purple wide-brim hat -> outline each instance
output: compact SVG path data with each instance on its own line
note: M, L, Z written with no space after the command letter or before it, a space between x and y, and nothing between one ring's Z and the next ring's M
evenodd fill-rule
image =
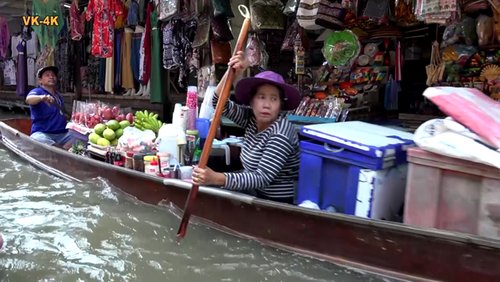
M288 111L296 109L300 103L301 99L301 96L298 90L294 87L290 85L286 84L283 78L280 74L270 71L265 71L258 74L253 77L245 78L239 81L235 88L236 96L236 101L241 104L249 105L251 101L251 96L252 92L259 86L265 84L269 84L274 85L281 89L284 96L284 101L285 105L284 109Z

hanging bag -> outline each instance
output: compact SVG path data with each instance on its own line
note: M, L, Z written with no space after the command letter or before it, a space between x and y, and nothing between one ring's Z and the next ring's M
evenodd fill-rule
M315 23L320 26L335 30L343 29L344 25L343 21L345 17L347 10L343 8L341 3L336 0L320 0L316 17Z
M320 0L300 0L299 6L297 12L297 16L298 24L303 28L309 30L316 30L324 28L316 23L316 19L317 17Z
M232 12L230 0L212 0L212 4L214 13L214 17L218 17L220 16L228 18L233 18L234 16L233 12Z
M283 5L281 1L277 0L251 0L250 8L252 28L255 30L260 30L269 29L280 30L284 29L285 23L285 17L283 13Z
M214 17L211 22L211 25L213 38L219 41L223 42L227 42L233 40L234 38L232 33L228 22L228 18L227 18L221 16L217 17Z
M198 17L198 21L197 28L194 39L192 45L193 48L197 48L207 43L208 43L210 32L211 24L210 17L210 13L208 9L202 12L201 12L199 16Z
M289 27L287 31L281 47L281 51L288 51L293 52L294 50L294 46L296 38L300 31L300 28L297 20L296 19L290 27Z
M431 56L431 60L430 65L426 66L426 70L427 78L426 82L427 86L431 86L441 81L443 77L445 68L445 63L442 61L440 53L439 44L437 41L434 41L432 47Z
M226 64L228 63L231 56L231 47L229 42L222 42L215 40L211 40L212 65L213 64Z

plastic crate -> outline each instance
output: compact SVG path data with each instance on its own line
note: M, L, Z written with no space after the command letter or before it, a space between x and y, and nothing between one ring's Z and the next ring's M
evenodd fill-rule
M499 238L500 234L500 169L490 166L431 153L418 148L408 150L409 167L405 201L404 223L418 226L442 229Z

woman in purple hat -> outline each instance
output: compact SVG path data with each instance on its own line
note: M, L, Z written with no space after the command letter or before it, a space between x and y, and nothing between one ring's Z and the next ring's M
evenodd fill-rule
M237 84L235 89L237 104L231 101L225 104L223 115L245 129L245 140L240 157L244 168L242 172L226 173L215 172L209 168L203 169L196 167L193 172L193 182L199 185L212 185L221 186L226 189L253 194L261 198L293 204L296 180L298 176L299 160L298 136L294 127L281 112L295 109L299 104L301 99L299 91L286 83L281 75L271 71L264 71L254 77L241 79ZM229 66L236 70L236 77L241 77L247 65L243 52L239 52L229 61ZM215 107L218 100L217 93L221 92L228 73L227 72L217 87L213 102Z

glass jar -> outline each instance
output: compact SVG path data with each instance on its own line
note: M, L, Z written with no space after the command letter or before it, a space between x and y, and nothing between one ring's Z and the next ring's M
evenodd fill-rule
M130 169L134 169L133 162L134 164L133 157L133 153L131 152L126 152L125 157L125 165L124 165L125 167Z
M144 172L144 162L143 157L144 159L144 154L134 154L133 157L133 169L137 171Z

